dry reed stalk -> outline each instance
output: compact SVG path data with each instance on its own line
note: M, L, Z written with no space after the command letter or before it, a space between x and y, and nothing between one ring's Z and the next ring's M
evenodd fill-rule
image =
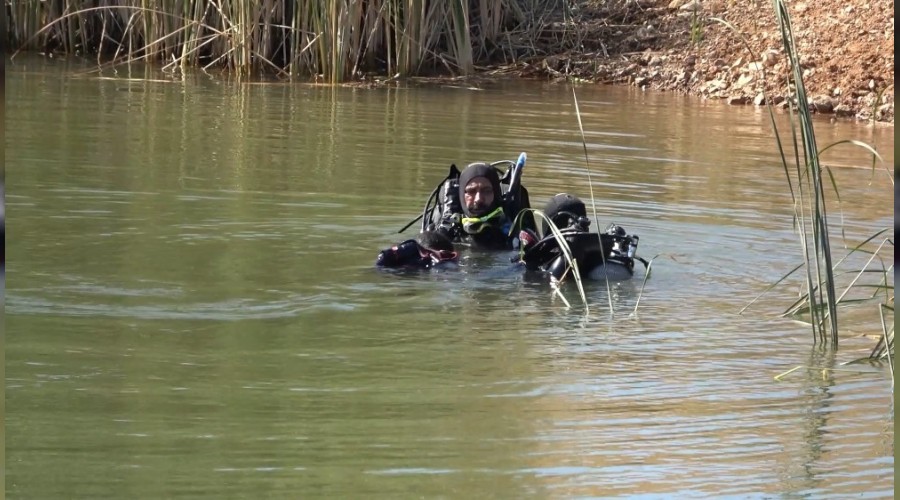
M474 69L474 64L469 17L468 4L467 0L449 0L450 4L450 17L451 28L449 32L451 52L455 61L458 71L464 76L472 73Z
M538 36L542 27L528 19L549 7L563 4L559 0L258 0L70 0L11 2L8 41L19 50L43 50L85 55L91 53L112 65L146 60L163 63L167 71L176 66L183 70L192 65L206 69L219 65L240 76L269 69L283 75L312 75L331 82L340 82L374 70L393 76L414 76L426 68L443 67L463 76L473 73L475 61L492 55L494 46L503 45L499 52L514 60L519 49L510 49L508 44L520 38L522 46L529 46L528 35ZM504 24L511 19L517 26L504 32Z

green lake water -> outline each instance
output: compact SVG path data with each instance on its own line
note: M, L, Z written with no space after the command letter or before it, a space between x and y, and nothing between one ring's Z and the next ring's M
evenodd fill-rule
M876 302L846 311L839 351L814 346L808 326L779 316L795 299L800 282L790 280L737 313L801 261L788 190L766 111L626 88L583 85L576 87L590 163L586 164L570 85L530 81L356 89L286 83L245 83L198 75L169 75L144 67L97 73L91 65L21 56L6 66L5 476L6 498L892 498L894 489L893 398L889 366L841 364L867 355L880 328ZM451 163L515 159L523 150L529 157L523 178L536 208L561 190L595 201L598 227L614 221L642 238L638 253L654 263L645 285L642 265L631 282L586 284L587 314L572 283L562 289L572 308L551 295L549 284L510 267L508 254L465 254L458 270L397 275L373 268L378 251L415 234L396 232L416 215ZM833 204L836 255L893 223L893 188L882 166L874 173L861 149L841 146L824 156L841 191L841 205ZM894 129L817 119L819 147L846 138L873 144L892 165ZM776 382L774 376L798 366L806 366Z

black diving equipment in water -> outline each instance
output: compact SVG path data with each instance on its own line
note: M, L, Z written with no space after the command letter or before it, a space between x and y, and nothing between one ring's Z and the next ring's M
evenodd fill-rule
M418 239L408 239L396 245L381 251L376 259L376 266L384 268L414 268L427 269L446 262L456 262L459 254L454 250L453 243L440 233L427 231L419 234Z
M590 275L595 271L603 270L604 264L607 270L615 267L626 272L617 274L632 277L639 239L638 235L628 235L622 227L612 224L602 233L594 233L587 230L590 222L586 217L577 216L572 218L571 225L560 230L560 234L571 251L582 276ZM527 269L533 271L540 270L548 273L558 281L569 271L569 264L557 239L552 233L540 240L526 247L521 257Z

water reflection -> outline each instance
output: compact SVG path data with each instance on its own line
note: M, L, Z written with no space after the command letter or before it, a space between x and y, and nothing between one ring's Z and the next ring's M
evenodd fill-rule
M19 497L226 496L522 496L556 497L891 496L893 481L893 400L886 368L841 369L843 362L865 355L873 343L857 335L878 330L877 317L855 317L838 353L813 349L807 327L776 317L795 297L796 282L767 294L742 316L735 313L799 262L789 199L765 113L692 99L593 86L577 88L588 145L588 171L568 87L514 81L478 89L406 86L377 89L328 88L289 84L234 84L199 76L173 81L128 80L128 75L69 74L73 68L30 61L11 66L8 134L10 241L7 314L8 493ZM596 202L595 227L614 222L641 236L640 254L655 261L645 289L643 268L631 282L587 285L588 313L571 285L562 290L572 307L553 297L546 283L510 268L509 255L468 255L456 271L399 275L372 269L377 251L410 235L396 232L420 212L425 197L453 163L515 158L521 150L529 153L524 180L537 207L562 190ZM842 194L847 241L863 239L888 223L886 183L861 168L869 161L851 148L836 148L830 158ZM835 137L864 139L893 161L893 133L861 125L823 125L822 143ZM809 366L776 383L772 377L800 364Z

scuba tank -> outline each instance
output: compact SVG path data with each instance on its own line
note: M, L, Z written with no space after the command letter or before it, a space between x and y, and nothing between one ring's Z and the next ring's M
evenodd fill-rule
M458 181L460 173L455 164L451 164L448 175L434 188L426 202L424 209L420 215L397 232L401 233L414 223L421 219L421 232L440 230L446 236L452 240L458 235L458 221L461 208L458 192Z
M459 191L458 170L454 177L452 171L456 169L454 164L451 168L451 173L439 187L437 203L435 208L436 210L430 218L432 219L430 225L423 225L423 230L433 230L442 232L452 240L458 238L462 210L459 195Z

